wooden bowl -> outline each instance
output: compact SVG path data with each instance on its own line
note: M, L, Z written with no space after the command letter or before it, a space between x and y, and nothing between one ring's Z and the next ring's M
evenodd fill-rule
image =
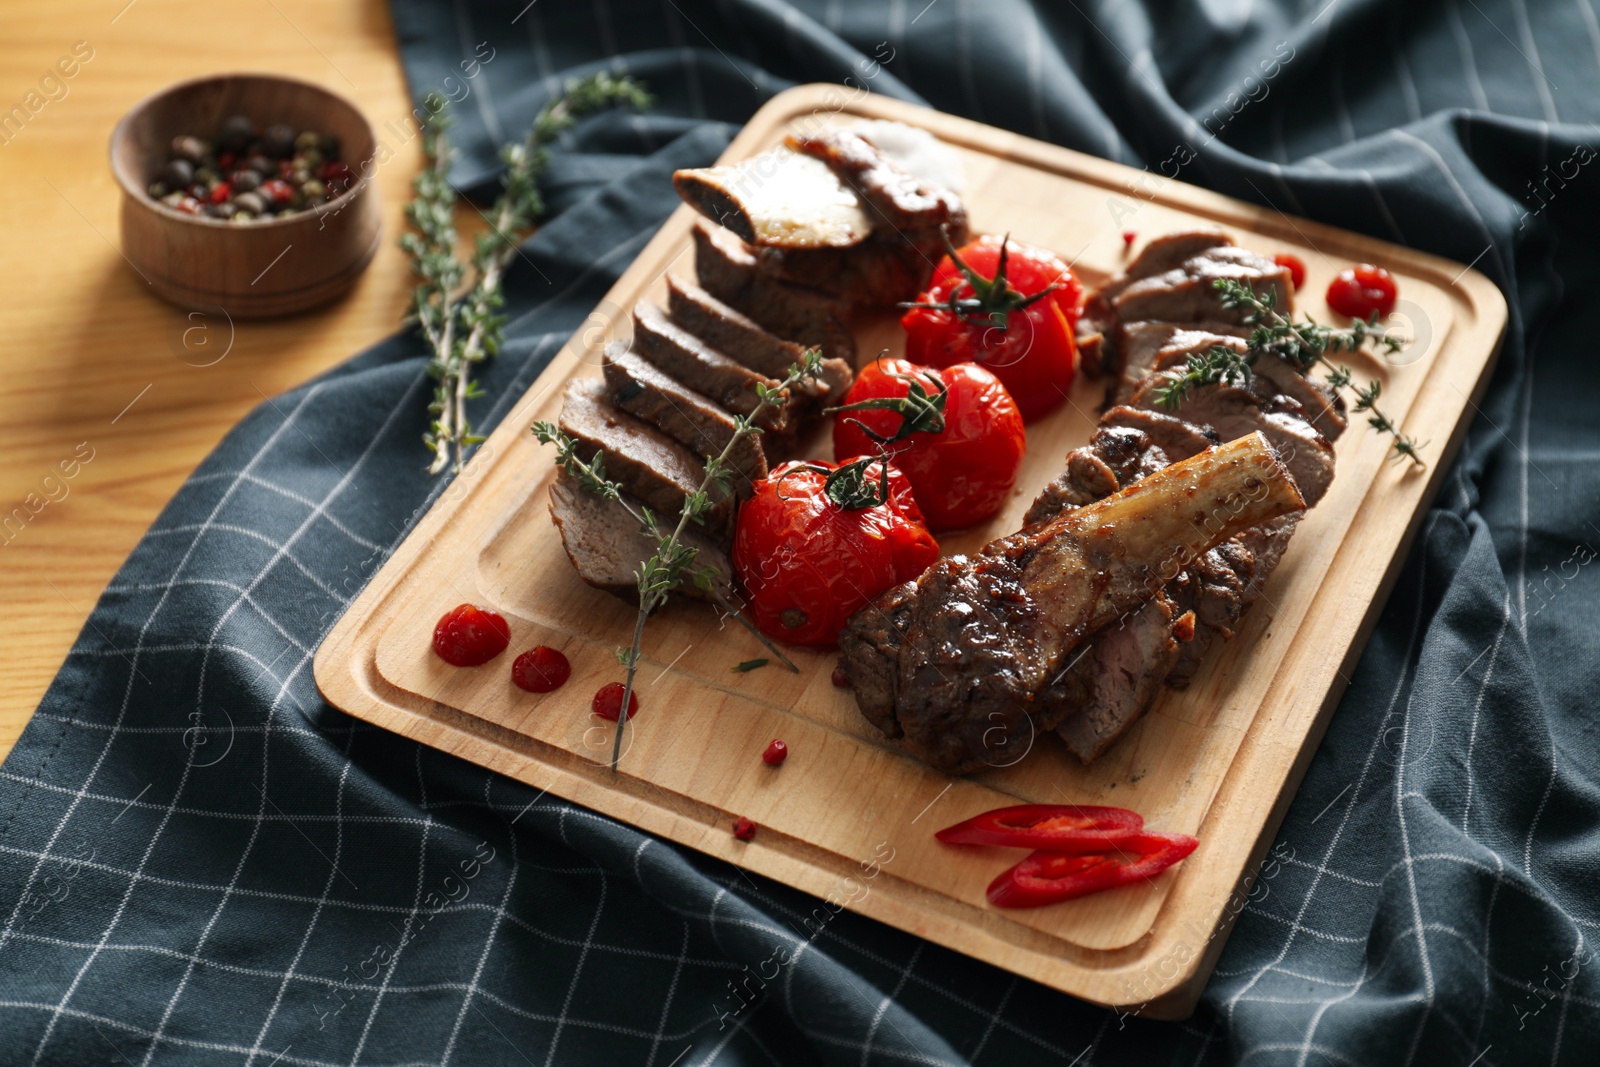
M377 191L373 181L375 138L370 125L349 101L316 85L274 74L230 74L181 82L141 101L119 122L110 139L110 164L124 192L121 214L122 252L158 295L184 308L225 312L230 318L262 318L297 313L329 302L346 293L376 253L382 230ZM350 190L329 202L288 217L238 223L184 214L153 199L147 189L168 161L171 140L182 133L211 139L226 118L242 113L261 126L281 123L338 137L343 160L357 177Z

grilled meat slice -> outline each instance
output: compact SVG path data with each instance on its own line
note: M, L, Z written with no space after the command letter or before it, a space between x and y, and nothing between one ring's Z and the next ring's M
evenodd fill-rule
M704 341L674 325L658 307L642 299L635 306L632 350L668 375L734 413L748 415L758 412L757 423L779 433L789 429L792 403L789 399L775 407L762 407L756 386L776 389L780 383L745 366L710 347Z
M906 614L892 683L882 677L888 656L854 654L865 648L882 649L880 619L890 613L874 604L850 621L844 666L850 681L867 693L894 693L893 714L909 751L943 769L960 773L993 762L983 735L1021 738L1072 711L1054 700L1041 703L1047 689L1060 677L1077 645L1126 612L1137 611L1196 556L1247 528L1305 506L1291 479L1261 435L1253 434L1169 467L1104 500L1063 513L1042 526L1004 539L1003 550L971 560L959 556L940 561L918 580L916 592L895 605Z
M1119 427L1139 430L1147 435L1153 443L1163 451L1171 462L1186 459L1222 441L1215 431L1203 426L1196 426L1184 420L1162 412L1119 405L1109 409L1101 418L1101 427Z
M805 346L776 337L753 320L694 284L669 276L668 314L674 323L711 346L760 374L777 379L785 378L804 358ZM853 367L839 358L826 358L821 361L821 380L803 380L796 389L819 404L829 398L841 398L848 390L854 378Z
M732 416L705 396L690 390L629 350L623 342L612 342L606 349L602 370L614 405L665 432L702 458L720 455L734 438L736 427ZM728 466L741 476L734 480L735 494L741 498L749 496L751 482L766 476L768 467L758 436L740 437L728 459Z
M824 161L782 147L731 165L675 171L673 184L682 199L709 219L727 228L751 245L790 248L843 248L860 244L871 235L874 226L860 198Z
M674 438L617 408L607 397L605 383L595 379L577 379L568 383L559 420L560 429L575 441L579 456L586 462L602 451L605 473L661 515L678 515L687 494L697 491L705 477L703 462ZM732 499L716 494L706 524L709 530L725 533L732 517Z
M905 235L880 229L867 240L852 248L790 248L758 247L753 249L760 271L772 277L825 292L840 301L856 306L881 307L915 299L925 287L944 250L937 231L907 231Z
M1251 389L1259 396L1266 397L1272 390L1301 404L1310 425L1330 441L1337 440L1347 425L1347 418L1343 399L1335 392L1310 378L1278 355L1268 354L1258 358L1252 369Z
M791 136L785 141L790 149L823 161L844 184L855 191L864 204L875 229L889 228L897 232L932 231L936 237L940 226L949 225L953 233L959 231L963 242L967 227L966 210L955 192L934 185L907 172L854 129L833 129L807 136Z
M1137 281L1179 268L1188 260L1212 248L1233 246L1233 239L1219 230L1206 229L1168 234L1152 239L1121 273L1091 294L1086 304L1085 314L1092 319L1104 322L1115 322L1110 303L1127 287Z
M1246 310L1224 308L1213 284L1220 279L1232 279L1248 286L1259 296L1272 295L1283 314L1291 314L1293 286L1287 269L1252 251L1230 245L1212 246L1171 270L1131 282L1109 301L1117 321L1157 320L1182 323L1220 322L1242 326Z
M1233 439L1255 431L1261 431L1273 445L1280 458L1293 474L1309 506L1313 506L1322 498L1334 476L1334 457L1331 444L1307 422L1298 406L1270 405L1264 409L1259 398L1248 390L1237 386L1213 385L1193 392L1177 409L1176 414L1191 423L1210 426L1225 439ZM1162 406L1155 398L1155 389L1169 381L1173 371L1148 378L1132 399L1133 406L1154 409Z
M854 366L856 350L853 337L840 318L847 305L834 296L760 273L754 252L732 233L701 221L693 229L697 279L706 292L721 302L738 310L778 337L822 350L823 357L842 360L847 366Z
M584 582L637 603L637 581L635 575L641 561L649 558L657 548L621 503L603 499L582 490L573 477L559 469L550 489L549 510L570 561ZM711 589L714 596L726 601L731 595L731 565L723 548L694 528L685 531L686 543L697 549L696 565L712 565L718 570ZM707 596L691 582L684 582L679 591L694 598Z
M1180 644L1174 635L1175 606L1164 590L1132 614L1095 635L1092 648L1092 696L1057 728L1070 751L1086 765L1099 756L1137 721L1154 701L1179 656Z
M852 617L848 627L840 632L838 640L842 663L855 665L850 671L855 697L864 717L888 737L899 738L901 732L895 713L897 694L897 667L901 642L917 592L917 582L911 581L889 589Z

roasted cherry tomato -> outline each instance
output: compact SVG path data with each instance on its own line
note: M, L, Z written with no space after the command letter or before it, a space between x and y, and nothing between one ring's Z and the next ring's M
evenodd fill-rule
M1397 285L1392 275L1385 269L1369 264L1362 264L1341 271L1330 285L1325 299L1333 311L1356 319L1385 318L1394 310L1398 293Z
M1081 289L1064 262L1052 252L987 236L947 255L936 268L928 288L901 318L907 333L905 356L913 362L939 367L974 361L994 373L1006 386L1026 421L1052 410L1066 398L1076 371L1077 355L1074 331Z
M830 646L851 615L891 586L917 577L938 558L939 548L926 527L905 475L878 458L832 464L799 461L783 464L755 484L752 496L739 509L732 553L733 564L747 594L749 618L766 635L795 645Z
M1140 836L1144 821L1138 813L1123 808L1050 804L1023 804L991 810L939 831L935 835L938 840L949 844L988 845L1076 853L1105 851L1108 844Z
M1306 266L1300 258L1291 254L1279 254L1274 257L1274 263L1279 266L1285 268L1290 272L1292 287L1296 292L1303 286L1306 276Z
M967 528L995 514L1009 498L1021 467L1026 441L1022 415L998 377L974 363L958 364L939 371L900 359L881 359L867 366L857 377L833 426L834 454L845 456L873 453L878 439L894 438L908 419L930 428L886 445L895 465L909 480L918 506L932 531Z
M987 889L988 900L997 907L1018 908L1042 906L1149 879L1192 853L1199 843L1191 836L1145 833L1126 838L1101 852L1069 853L1058 851L1037 851L996 878Z
M470 604L462 604L448 612L438 620L433 637L433 647L436 654L450 664L460 667L478 666L488 662L503 652L509 646L510 628L504 617L495 612Z

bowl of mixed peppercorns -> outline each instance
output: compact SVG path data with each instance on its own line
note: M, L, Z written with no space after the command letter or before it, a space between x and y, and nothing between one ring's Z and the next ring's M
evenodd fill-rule
M111 167L124 193L121 222L123 252L140 276L160 295L180 306L245 318L291 314L327 303L346 293L370 261L382 237L373 171L376 165L373 130L351 103L319 86L275 75L225 75L177 84L141 102L120 122L111 139Z

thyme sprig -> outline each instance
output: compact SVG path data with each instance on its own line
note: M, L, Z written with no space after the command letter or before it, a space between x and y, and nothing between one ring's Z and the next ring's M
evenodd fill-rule
M1192 391L1205 385L1248 381L1252 366L1263 354L1284 358L1305 373L1320 362L1327 370L1326 380L1335 391L1351 390L1355 398L1354 411L1368 413L1368 424L1376 431L1391 436L1397 459L1408 459L1418 467L1426 466L1419 453L1425 445L1400 432L1396 423L1377 406L1382 383L1374 379L1363 386L1355 385L1352 369L1332 363L1328 354L1359 351L1369 346L1385 353L1399 352L1409 341L1378 324L1376 313L1369 320L1356 320L1348 327L1332 327L1308 319L1295 323L1276 311L1276 292L1258 293L1234 279L1218 279L1213 283L1224 309L1244 311L1243 324L1253 327L1244 354L1220 345L1190 355L1181 373L1156 391L1156 400L1171 411L1179 407Z
M691 523L702 526L718 495L731 492L734 472L728 460L742 439L765 432L754 421L766 409L783 403L789 391L803 380L821 380L821 351L812 348L776 387L757 385L757 410L734 418L734 430L722 452L705 460L705 475L699 488L686 496L675 525L669 531L648 507L632 502L605 472L603 452L597 451L587 463L581 459L575 441L550 422L537 422L530 428L539 442L557 446L556 462L588 492L621 505L639 524L644 534L655 542L655 550L635 571L640 606L630 647L617 649L617 660L627 671L621 707L627 708L632 696L646 620L687 580L707 594L761 640L764 645L794 673L799 669L716 591L717 568L710 564L695 566L698 549L684 537ZM628 716L619 715L611 760L613 771L620 758L622 736Z
M467 449L484 440L473 432L467 416L467 402L483 395L471 374L472 366L497 354L504 336L502 275L546 211L537 182L549 164L548 146L584 115L612 106L649 107L651 96L637 80L602 73L566 82L564 94L540 109L525 139L503 148L502 191L484 218L489 231L477 237L469 265L457 257L454 218L459 195L446 177L453 152L446 133L452 124L443 98L434 92L426 102L431 116L422 129L426 166L413 183L415 197L405 210L415 232L404 234L400 242L420 280L412 293L411 314L433 353L427 370L437 383L429 409L434 418L423 440L433 456L428 472L461 471Z

